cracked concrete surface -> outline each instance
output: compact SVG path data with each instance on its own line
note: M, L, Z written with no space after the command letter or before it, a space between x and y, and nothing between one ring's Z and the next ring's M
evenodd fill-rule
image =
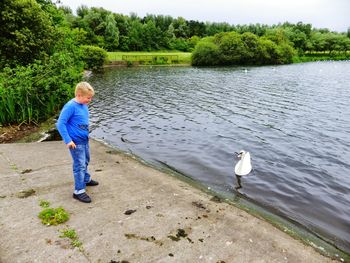
M100 185L86 189L93 202L89 204L80 203L72 198L73 184L70 155L63 142L49 142L18 144L0 144L0 263L19 262L215 262L308 262L335 262L274 227L270 224L224 202L214 202L209 195L172 176L153 169L126 155L117 153L104 144L92 140L90 169L93 179L99 181ZM42 209L39 205L41 200L49 201L52 207L62 206L70 215L70 219L65 224L56 226L44 226L37 216ZM74 229L82 243L81 249L72 247L67 239L60 237L59 231L67 227ZM27 197L19 198L18 193L32 189Z

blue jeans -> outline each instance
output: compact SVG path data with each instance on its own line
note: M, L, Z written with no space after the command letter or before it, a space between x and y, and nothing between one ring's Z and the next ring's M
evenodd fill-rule
M77 194L84 193L85 191L87 181L88 183L91 179L90 175L88 172L88 166L90 159L90 154L89 145L88 143L86 144L78 144L75 149L69 148L73 161L73 172L75 184L75 189L74 193Z

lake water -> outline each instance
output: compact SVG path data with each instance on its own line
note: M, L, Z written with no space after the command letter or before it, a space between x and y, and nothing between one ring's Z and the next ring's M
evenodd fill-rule
M166 165L200 182L216 191L234 195L237 191L260 204L303 225L312 231L322 235L344 250L350 253L350 61L340 62L318 62L278 66L206 68L182 67L146 67L110 69L99 75L93 75L89 80L96 89L96 94L90 109L92 137L102 140L124 151L130 152L155 165ZM253 172L249 175L241 178L241 188L237 190L238 182L234 173L235 153L243 149L250 152L252 158Z

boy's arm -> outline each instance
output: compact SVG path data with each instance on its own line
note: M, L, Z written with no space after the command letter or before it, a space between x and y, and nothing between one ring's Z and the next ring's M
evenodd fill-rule
M71 143L73 143L75 147L75 145L70 136L69 135L67 128L67 124L70 118L74 112L74 108L72 107L66 106L68 107L63 107L63 108L57 121L56 126L65 144L67 144L68 147L70 147Z

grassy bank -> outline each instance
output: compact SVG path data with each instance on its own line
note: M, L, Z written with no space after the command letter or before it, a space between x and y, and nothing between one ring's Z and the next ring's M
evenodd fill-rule
M334 52L328 53L330 52L325 53L323 52L319 52L305 53L304 55L296 57L293 58L293 63L311 62L316 61L328 61L332 60L333 61L350 60L350 51L346 51L348 52Z
M108 60L113 61L126 61L128 65L135 63L145 65L160 65L183 64L191 64L191 52L163 51L155 51L153 52L108 52Z
M154 51L152 52L108 52L108 61L125 61L126 65L133 65L137 64L142 65L169 65L184 64L191 65L191 52L165 51ZM331 60L335 61L342 60L350 60L350 51L346 52L338 52L326 53L320 52L306 53L301 56L297 56L293 57L293 63L299 63L317 61L326 61Z

